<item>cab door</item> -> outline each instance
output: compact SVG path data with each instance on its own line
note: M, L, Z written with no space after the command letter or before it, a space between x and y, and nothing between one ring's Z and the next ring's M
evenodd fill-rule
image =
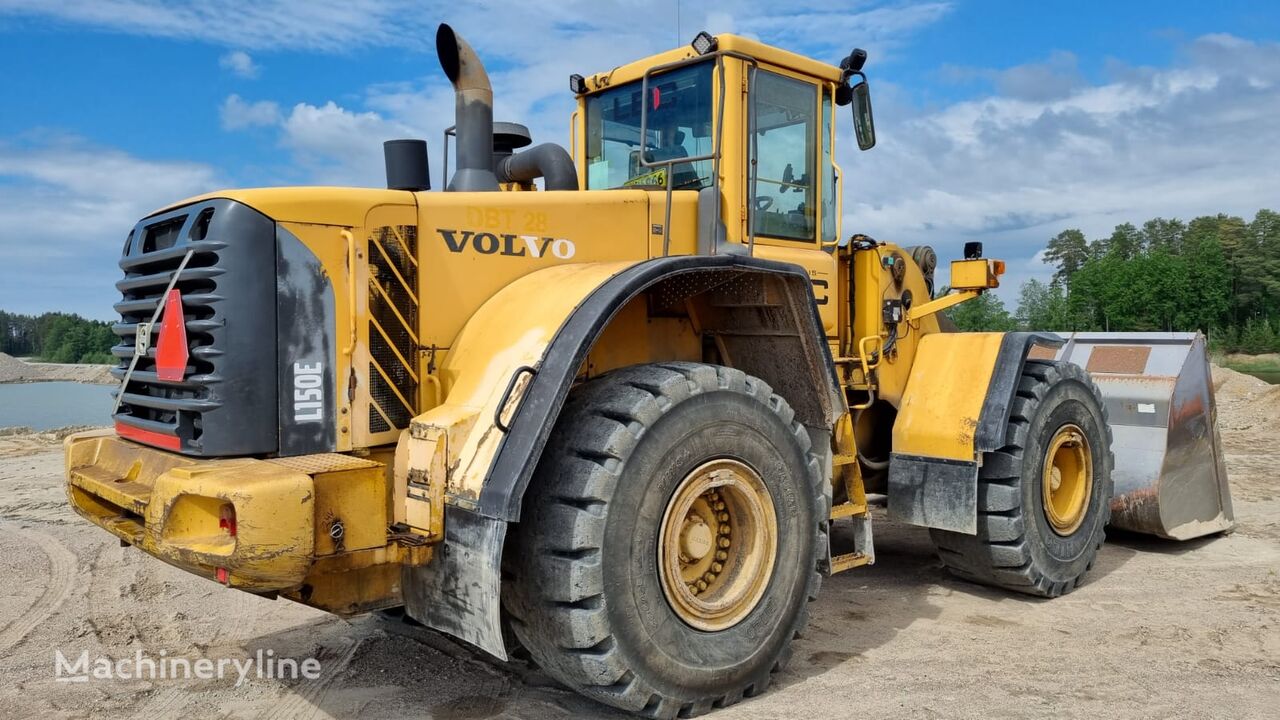
M786 70L761 64L754 72L749 70L748 94L745 99L747 175L745 204L747 242L754 238L754 256L796 264L806 268L813 286L815 301L829 341L836 342L839 316L836 299L837 264L833 253L822 248L834 246L838 231L838 183L831 151L831 102L828 84Z

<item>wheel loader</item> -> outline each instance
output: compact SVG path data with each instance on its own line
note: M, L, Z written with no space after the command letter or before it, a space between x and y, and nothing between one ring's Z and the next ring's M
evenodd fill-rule
M494 122L491 83L476 52L446 24L435 37L442 70L456 89L455 125L445 133L444 190L431 192L425 140L386 143L387 189L315 187L216 191L151 213L131 230L122 249L114 428L70 436L65 447L68 498L76 512L135 548L226 587L299 602L343 616L393 610L504 659L518 646L553 678L605 704L655 718L694 716L763 692L786 660L824 577L875 562L870 507L885 505L889 519L928 528L943 565L961 579L1053 598L1079 586L1094 561L1108 525L1180 539L1230 530L1232 517L1202 336L953 332L940 312L997 287L1005 266L971 242L938 278L936 252L842 232L843 169L836 164L837 114L851 107L855 142L865 151L877 140L861 49L834 66L735 35L699 33L690 45L571 81L571 146L534 145L524 125ZM849 525L833 543L832 523Z

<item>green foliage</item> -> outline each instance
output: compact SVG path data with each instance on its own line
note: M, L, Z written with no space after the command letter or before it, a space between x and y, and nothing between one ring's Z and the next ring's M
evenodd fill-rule
M986 293L976 298L960 303L944 312L960 331L987 332L999 331L1004 332L1016 330L1018 326L1017 320L1011 315L997 296L991 293Z
M1089 246L1082 232L1076 229L1068 229L1049 240L1044 256L1046 261L1055 265L1057 269L1054 277L1055 281L1064 281L1077 272L1090 256Z
M1060 283L1045 284L1033 279L1024 283L1021 287L1017 313L1017 321L1022 327L1047 330L1070 330L1074 325L1071 311L1065 291Z
M85 319L77 315L62 313L46 313L39 316L21 315L0 311L0 351L15 356L33 356L49 362L111 364L115 362L109 351L118 342L109 323Z
M1023 285L1017 313L1019 324L1026 329L1129 331L1200 331L1208 333L1215 352L1280 352L1277 325L1280 321L1280 214L1263 208L1251 222L1225 215L1197 217L1186 224L1176 219L1154 218L1143 223L1140 229L1129 223L1118 225L1109 237L1087 241L1079 230L1065 230L1049 240L1044 257L1056 267L1052 284L1032 280Z
M1259 354L1275 352L1280 352L1280 339L1271 323L1264 318L1250 318L1241 330L1238 343L1234 351L1250 354Z

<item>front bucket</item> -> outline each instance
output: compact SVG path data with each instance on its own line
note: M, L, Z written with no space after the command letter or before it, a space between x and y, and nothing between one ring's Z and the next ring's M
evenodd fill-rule
M1217 425L1212 383L1204 335L1197 333L1061 333L1067 342L1056 351L1056 359L1072 362L1088 371L1102 392L1113 434L1113 449L1115 460L1111 526L1181 541L1232 529L1234 518ZM1036 348L1044 357L1052 350Z

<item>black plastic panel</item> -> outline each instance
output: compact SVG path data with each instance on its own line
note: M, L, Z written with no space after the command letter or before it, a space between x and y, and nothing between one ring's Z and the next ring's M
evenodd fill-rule
M336 407L339 401L335 372L336 346L335 335L335 299L333 287L318 258L295 236L283 228L276 230L277 252L277 312L279 321L276 375L278 379L279 415L279 455L286 456L330 452L336 449Z
M228 199L213 199L148 217L136 225L119 264L126 274L117 285L123 297L115 307L122 319L112 328L122 341L112 351L121 363L112 373L121 380L135 351L138 323L149 321L169 282L188 251L193 252L175 287L181 292L190 359L181 381L159 380L155 370L155 347L160 338L158 323L148 353L139 360L114 421L146 434L178 439L179 453L202 456L266 455L277 451L276 330L276 247L274 222L252 208Z

